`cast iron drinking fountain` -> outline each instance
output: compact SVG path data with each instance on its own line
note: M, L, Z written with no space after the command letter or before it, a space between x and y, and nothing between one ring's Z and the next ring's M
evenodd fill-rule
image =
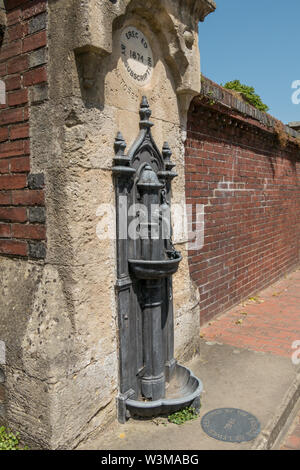
M118 405L118 419L123 424L130 416L151 417L163 414L169 414L188 406L193 406L198 412L200 405L200 395L202 391L202 382L187 368L178 364L174 358L174 333L172 276L178 269L182 256L172 245L170 224L171 180L177 176L170 158L172 154L168 145L165 141L161 154L156 145L151 132L153 124L149 121L151 113L146 97L143 97L140 109L140 133L127 154L123 154L127 145L119 132L115 141L115 155L113 168L116 196L117 240L117 278L116 288L118 301L119 323L120 391L117 401Z

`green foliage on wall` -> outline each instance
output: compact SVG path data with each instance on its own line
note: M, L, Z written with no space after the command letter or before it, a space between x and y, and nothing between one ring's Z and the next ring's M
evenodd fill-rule
M0 426L0 450L27 450L27 447L23 448L19 447L19 433L14 434L9 430L7 430L4 426Z
M241 84L239 80L233 80L235 81L230 81L225 84L224 88L231 90L233 90L241 93L246 100L252 105L259 110L265 112L269 110L268 106L262 102L261 97L255 93L255 91L254 87L249 86L242 84Z

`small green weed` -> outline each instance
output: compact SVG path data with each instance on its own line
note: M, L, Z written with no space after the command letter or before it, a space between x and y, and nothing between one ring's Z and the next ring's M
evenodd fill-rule
M265 112L269 110L268 106L262 102L261 98L257 93L256 95L254 87L248 86L244 84L241 84L239 80L234 80L226 83L224 86L225 89L234 90L242 94L244 97L248 102L259 110Z
M28 450L27 446L23 448L19 447L19 434L18 432L14 434L8 429L7 430L4 426L0 426L0 450Z
M198 417L198 414L193 407L187 407L183 409L168 416L168 421L175 424L179 425L183 424L187 421L195 419Z

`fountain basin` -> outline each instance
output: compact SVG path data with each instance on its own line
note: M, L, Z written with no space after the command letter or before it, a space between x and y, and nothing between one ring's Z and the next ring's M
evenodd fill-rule
M150 417L170 414L189 406L193 406L198 412L200 407L200 398L203 388L203 384L191 371L191 370L179 364L176 364L172 378L166 389L166 397L162 399L153 401L145 401L130 399L126 399L126 407L131 417Z
M178 269L179 264L182 259L182 255L177 255L179 256L173 259L152 261L153 260L138 260L130 259L128 260L131 272L136 278L141 279L155 279L164 278L170 276L175 273Z

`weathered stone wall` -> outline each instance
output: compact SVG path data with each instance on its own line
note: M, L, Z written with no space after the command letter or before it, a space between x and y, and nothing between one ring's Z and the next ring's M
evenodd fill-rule
M205 79L200 97L192 103L188 120L188 138L186 142L186 191L187 203L204 205L204 239L203 248L189 252L190 273L199 290L201 323L205 322L274 281L299 263L300 251L300 134L279 124L275 119L238 100L228 91Z
M153 113L154 137L160 147L167 139L174 152L173 158L178 175L173 187L173 203L185 203L184 152L186 114L191 98L200 92L200 73L197 31L198 21L214 9L214 3L208 0L188 1L95 0L91 1L64 0L60 1L49 0L47 13L48 61L47 66L48 96L30 108L30 173L43 174L47 227L47 253L44 261L1 258L2 293L1 298L0 339L6 344L6 414L9 424L22 430L26 441L36 446L55 448L72 447L93 431L101 432L116 415L115 399L118 392L118 347L117 310L115 300L116 262L115 239L97 237L105 216L114 229L114 216L109 209L115 205L111 167L114 154L114 140L118 130L122 131L128 145L132 144L139 130L139 105L143 94L147 96ZM174 280L175 332L177 358L188 358L197 351L199 331L198 293L190 280L185 238L174 240L185 257ZM137 27L148 40L153 52L153 68L151 80L142 88L129 74L122 61L120 36L127 25ZM19 9L22 2L17 1L11 14ZM103 211L103 204L107 204L107 215ZM29 2L37 7L41 2ZM16 283L20 291L16 297Z

